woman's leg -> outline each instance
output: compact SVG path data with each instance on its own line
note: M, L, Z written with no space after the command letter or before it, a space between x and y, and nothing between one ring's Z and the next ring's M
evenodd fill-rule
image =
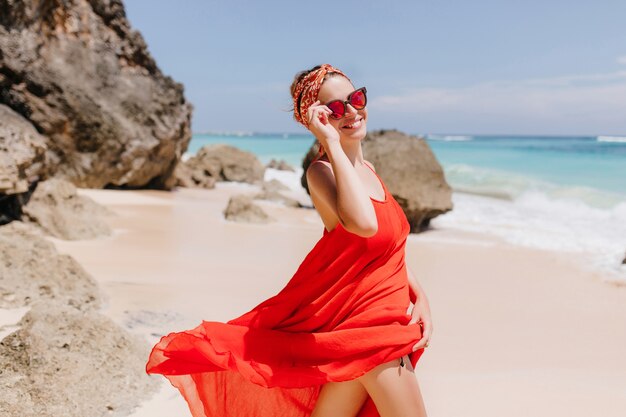
M359 380L353 380L342 382L330 382L323 385L311 417L355 417L363 405L368 396L367 392Z
M381 417L425 417L427 416L419 386L409 359L406 355L404 358L404 367L400 367L400 359L381 364L358 379L363 385L371 397Z

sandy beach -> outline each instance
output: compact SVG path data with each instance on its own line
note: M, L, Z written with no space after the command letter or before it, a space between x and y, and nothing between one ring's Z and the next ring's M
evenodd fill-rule
M409 236L405 258L429 296L435 329L430 344L415 369L430 416L623 416L626 405L626 287L604 282L601 275L581 268L566 254L514 246L495 236L443 228ZM202 321L224 321L242 314L280 290L321 235L324 226L313 208L289 208L275 202L257 201L276 221L265 225L235 223L224 220L222 212L230 196L259 189L248 184L220 182L211 190L177 188L174 192L79 189L81 193L116 212L110 220L114 235L93 240L69 241L51 238L60 252L70 254L97 280L106 299L102 312L133 333L141 335L152 345L165 333L193 328ZM175 389L161 377L161 391L134 411L132 417L188 416L187 405ZM2 311L2 324L15 323L26 308ZM310 201L302 189L286 192L309 206Z

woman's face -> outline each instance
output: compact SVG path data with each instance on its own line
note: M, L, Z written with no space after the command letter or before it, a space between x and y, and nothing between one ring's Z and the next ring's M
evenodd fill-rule
M366 133L367 107L357 110L349 104L346 104L346 112L344 116L338 120L329 118L329 122L338 132L341 139L356 139L360 140L364 138ZM349 80L343 76L339 75L334 75L324 81L318 94L318 98L323 105L333 100L337 100L346 101L349 94L353 92L355 88Z

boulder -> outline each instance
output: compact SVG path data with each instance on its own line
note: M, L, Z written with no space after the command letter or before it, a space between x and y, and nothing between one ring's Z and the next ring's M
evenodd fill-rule
M216 177L211 176L210 172L204 169L199 161L195 160L188 164L188 161L179 163L175 170L176 185L180 187L191 188L195 188L214 189L217 181Z
M225 218L231 221L249 223L268 223L275 220L267 214L262 208L255 204L251 196L243 194L239 194L231 197L225 210L224 211Z
M362 147L364 158L369 161L375 166L377 173L382 179L390 192L402 208L411 226L411 232L419 232L428 228L430 219L453 209L451 188L445 180L444 172L427 143L424 139L407 135L396 130L381 130L369 132L363 140ZM317 147L315 143L305 156L303 163L304 172L301 181L307 192L306 179L306 170L317 153Z
M43 178L46 167L46 145L45 138L39 134L29 121L5 105L0 104L0 194L8 195L27 192L32 183Z
M0 341L0 382L3 388L0 392L0 414L4 416L43 417L128 416L141 400L147 400L159 388L160 382L144 373L145 361L149 350L146 341L129 333L108 318L94 311L80 311L70 306L55 302L37 302L17 324L21 327Z
M281 203L286 206L291 207L298 208L303 206L297 200L286 196L277 191L264 190L254 195L253 199L262 200L272 201Z
M77 309L82 310L94 309L101 305L101 297L96 283L86 271L70 256L58 253L53 244L41 236L39 231L32 226L19 221L15 221L7 225L0 226L0 308L15 308L29 305L40 300L49 300L72 306Z
M272 179L268 181L264 181L262 184L262 189L269 192L276 191L289 190L289 187L280 181L276 179Z
M295 169L289 164L284 160L277 161L273 157L270 162L266 165L266 168L271 168L279 170L284 170L288 171L295 172Z
M46 164L46 145L44 137L39 134L29 121L5 105L0 104L0 225L8 223L21 217L23 205L27 202L38 180L43 179L45 175Z
M254 154L226 144L215 144L202 147L197 153L186 161L180 163L181 167L176 169L178 185L188 187L213 188L216 181L234 181L260 185L263 181L265 168Z
M192 105L184 99L183 86L162 73L149 53L142 36L131 28L120 0L9 1L0 0L0 101L27 119L45 139L47 154L46 177L56 176L70 181L79 187L96 188L170 188L175 185L173 171L191 139L190 125ZM24 181L12 186L18 189L24 189Z
M23 208L23 220L36 224L47 233L58 238L68 240L90 239L98 237L111 235L111 230L104 216L109 216L115 214L108 209L98 204L91 198L77 194L76 187L71 183L61 179L54 178L45 181L39 182L29 201Z

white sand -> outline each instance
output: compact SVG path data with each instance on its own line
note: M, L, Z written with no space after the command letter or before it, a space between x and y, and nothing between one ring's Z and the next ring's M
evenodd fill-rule
M452 230L436 230L409 237L406 260L429 296L435 329L430 346L421 358L416 371L430 416L508 416L584 416L623 417L626 413L626 288L603 283L599 275L578 269L569 259L556 253L511 246L494 237ZM224 221L222 213L230 194L259 190L249 185L220 183L215 190L178 189L174 192L146 191L80 190L119 214L110 220L115 231L111 237L89 241L69 242L53 239L59 251L71 254L93 275L108 298L104 313L154 344L162 334L193 328L203 320L225 321L242 314L281 289L322 234L323 226L315 210L287 208L268 202L260 203L272 217L281 220L267 225L238 224ZM186 416L189 410L177 391L162 378L164 382L161 392L134 412L133 417Z

